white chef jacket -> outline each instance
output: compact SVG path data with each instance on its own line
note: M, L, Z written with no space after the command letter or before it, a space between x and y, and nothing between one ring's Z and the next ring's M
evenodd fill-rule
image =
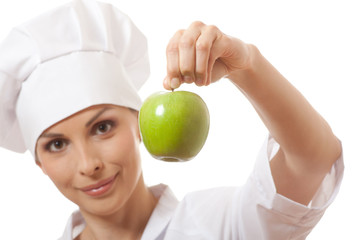
M341 155L323 181L317 192L309 205L305 206L276 193L275 187L270 170L269 162L280 147L270 135L260 152L253 171L245 185L241 187L222 187L194 192L186 195L182 201L178 201L168 186L161 184L150 188L153 194L159 199L158 203L151 216L142 236L141 240L218 240L237 239L250 240L271 239L278 240L288 239L295 240L304 239L318 222L337 194L340 186L344 170L343 156ZM71 240L77 237L85 227L85 222L80 212L76 210L70 218L63 235L59 240Z

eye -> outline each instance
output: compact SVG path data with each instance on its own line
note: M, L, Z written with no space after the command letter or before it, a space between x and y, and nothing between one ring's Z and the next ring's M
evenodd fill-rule
M55 139L51 141L45 146L45 147L47 151L52 152L59 152L63 150L68 144L68 142L66 140L62 139Z
M111 121L104 121L99 123L94 126L93 133L96 135L101 135L105 134L110 131L111 131L112 127L113 129L114 123Z

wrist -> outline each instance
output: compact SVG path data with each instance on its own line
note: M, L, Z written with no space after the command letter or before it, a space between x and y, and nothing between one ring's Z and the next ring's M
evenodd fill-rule
M261 55L260 52L256 46L251 44L246 44L248 54L246 62L237 70L233 71L225 77L227 78L237 86L241 88L245 85L252 81L252 78L254 78L256 71L256 63Z

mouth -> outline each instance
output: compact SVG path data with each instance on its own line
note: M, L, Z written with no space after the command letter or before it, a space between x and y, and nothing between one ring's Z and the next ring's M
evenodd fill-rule
M84 192L86 194L92 197L99 197L103 195L110 190L118 174L118 173L111 177L100 181L95 184L89 185L83 188L80 188L80 190Z

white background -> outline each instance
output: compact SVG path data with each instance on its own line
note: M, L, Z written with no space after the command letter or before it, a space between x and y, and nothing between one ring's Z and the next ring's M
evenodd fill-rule
M187 27L192 21L197 20L216 25L224 32L256 45L270 62L298 88L313 105L328 121L336 134L343 141L346 169L342 187L338 196L308 239L360 239L358 216L360 212L360 173L359 139L360 107L359 85L360 75L360 8L355 0L329 1L304 0L300 1L230 0L215 1L207 0L156 1L124 0L109 1L128 14L148 38L152 75L141 91L141 95L143 99L153 92L162 90L162 80L165 76L165 50L167 42L176 30ZM204 98L209 108L211 117L211 125L208 139L201 153L192 162L182 163L165 163L152 159L142 145L143 166L146 182L151 185L161 182L168 183L179 198L189 191L211 187L227 185L242 185L251 171L257 154L266 136L267 131L251 106L238 90L225 80L208 87L183 86L181 89L194 91ZM61 235L68 217L76 207L59 193L53 184L36 166L30 154L16 154L0 148L0 239L55 239ZM0 39L4 38L12 28L45 11L68 1L61 0L12 0L0 2Z

